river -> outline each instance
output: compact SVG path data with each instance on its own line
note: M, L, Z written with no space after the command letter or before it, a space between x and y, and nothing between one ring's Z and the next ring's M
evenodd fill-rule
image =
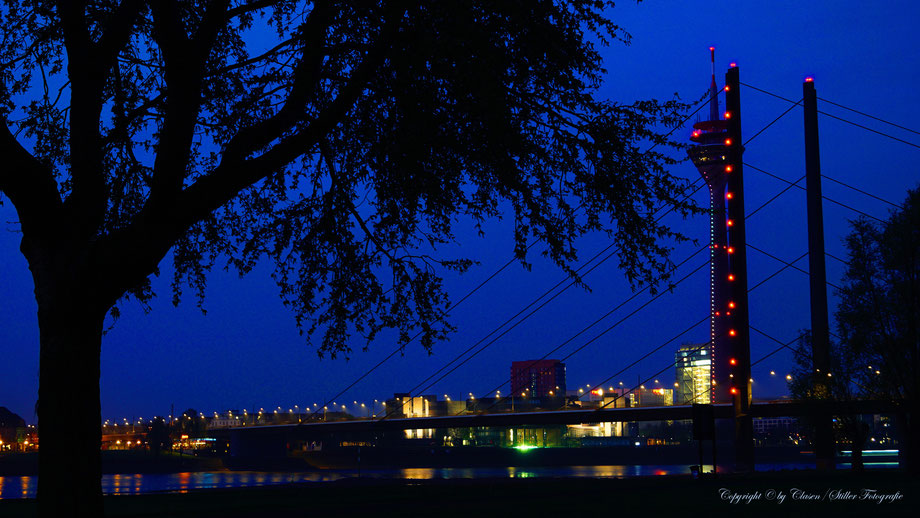
M328 482L355 477L386 479L404 479L417 480L471 478L585 477L596 478L620 478L642 476L656 476L690 474L690 467L686 465L610 465L602 466L505 467L445 468L413 468L370 470L323 470L308 472L219 471L163 474L105 474L102 479L103 493L111 495L175 492L182 493L192 490L248 487L287 484ZM0 476L0 499L34 498L36 494L38 477L34 476ZM779 464L757 464L757 471L769 471L795 469L813 469L813 463L783 463ZM897 467L897 462L866 462L866 468L884 468ZM845 469L849 467L849 463L838 463L838 468ZM711 466L704 466L705 471L711 470Z

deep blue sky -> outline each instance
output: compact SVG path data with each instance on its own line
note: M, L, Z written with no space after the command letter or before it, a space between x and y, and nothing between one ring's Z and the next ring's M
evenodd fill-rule
M920 103L916 94L920 73L917 65L919 5L912 1L860 2L694 2L662 1L637 4L623 2L610 16L633 35L632 45L605 49L608 80L602 94L619 101L669 97L676 92L689 101L701 95L709 82L708 46L717 47L717 79L733 60L740 65L742 81L793 99L800 99L802 79L814 75L819 96L913 128L920 127ZM102 342L102 406L104 418L147 417L193 407L201 411L320 404L394 349L393 336L385 334L364 354L357 342L351 360L320 360L297 334L292 316L281 304L266 267L241 280L223 271L210 275L205 317L189 299L176 308L169 303L169 265L163 265L163 276L154 283L160 294L148 316L132 303L122 308L123 317ZM539 357L631 294L614 261L609 261L586 278L593 291L572 288L468 364L424 392L457 397L482 393L508 380L510 361ZM415 343L336 402L340 404L366 403L408 390L563 277L562 271L535 258L533 272L514 264L456 310L451 319L458 329L449 342L438 344L430 357ZM0 262L0 403L32 422L38 384L38 336L31 280L11 223L16 217L9 204L1 209ZM567 361L568 386L594 385L707 314L709 277L705 269ZM823 173L898 203L917 182L920 150L822 116L820 126ZM806 275L789 269L751 294L751 324L786 342L808 325ZM749 242L788 261L806 251L805 193L792 189L748 221ZM796 109L748 145L744 160L793 181L804 174L801 110ZM460 252L483 263L465 275L446 279L449 292L456 301L508 260L512 249L509 224L500 222L489 226L486 239L461 235ZM746 139L787 108L787 103L746 88L741 92ZM791 356L784 351L753 368L755 398L782 395ZM708 340L705 324L613 380L633 384L670 364L678 342ZM780 191L785 185L749 168L745 170L746 205L750 211ZM827 251L843 258L841 240L854 213L825 202ZM825 181L824 194L883 218L889 206ZM776 261L750 250L749 271L752 286L781 267ZM823 104L820 108L917 143L920 137ZM552 357L566 354L649 298L645 294ZM704 217L671 223L705 242L708 222ZM758 360L777 346L754 332L751 359ZM601 236L583 239L579 248L585 260L607 245ZM675 174L696 180L697 171L688 162L674 169ZM842 265L828 258L828 280L839 281ZM678 278L706 259L702 253L676 274ZM682 244L673 256L678 262L696 249ZM674 382L671 368L658 379L666 386Z

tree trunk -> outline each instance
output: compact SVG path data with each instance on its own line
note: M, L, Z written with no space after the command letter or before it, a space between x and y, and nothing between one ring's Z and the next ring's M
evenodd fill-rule
M863 449L862 445L858 445L854 443L851 454L851 468L853 471L860 472L864 471L863 453Z
M918 455L920 448L920 437L918 437L920 431L920 427L917 426L919 419L915 417L916 411L910 401L903 403L910 409L903 409L895 414L897 435L899 448L899 461L900 467L910 475L915 477L920 476L920 459Z
M908 407L908 411L901 419L904 429L902 433L903 440L901 446L906 452L906 471L911 475L915 477L920 477L920 406L915 398L907 401Z
M39 470L38 491L39 513L40 517L100 517L104 515L101 486L101 454L100 361L102 325L105 313L88 309L95 305L87 301L92 295L83 293L64 297L39 298L40 358L40 375L38 413L39 419Z

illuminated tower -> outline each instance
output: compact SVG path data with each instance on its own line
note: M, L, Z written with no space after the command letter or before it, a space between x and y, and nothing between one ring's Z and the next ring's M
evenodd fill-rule
M710 47L712 66L709 119L695 123L691 140L697 144L688 150L688 154L707 183L710 196L710 248L711 256L710 287L710 309L711 313L710 342L712 402L717 403L733 402L741 405L736 414L746 414L750 404L750 371L745 248L743 200L741 173L740 101L736 91L731 92L731 83L738 85L738 71L733 66L726 75L726 110L722 118L720 114L714 68L714 48Z
M728 277L728 262L724 259L728 249L726 226L735 224L727 219L726 206L726 194L728 160L725 142L727 138L728 121L721 119L719 112L718 94L714 70L714 48L710 47L712 67L709 119L694 124L691 140L699 145L688 149L688 154L708 185L710 197L710 312L710 341L708 345L710 353L712 394L709 400L715 402L730 401L728 377L730 357L725 338L728 332L728 320L724 314L728 309L729 300L727 290L723 288L724 282Z

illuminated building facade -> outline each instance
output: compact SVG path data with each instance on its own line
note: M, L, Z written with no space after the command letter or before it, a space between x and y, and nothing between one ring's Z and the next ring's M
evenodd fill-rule
M525 393L525 397L534 398L540 398L548 396L562 395L566 394L565 369L565 364L558 360L541 360L513 361L511 367L511 387L513 396Z
M413 396L409 393L396 393L393 398L386 401L385 406L388 412L387 415L397 418L405 417L409 418L416 417L431 417L430 405L431 399L437 399L432 396Z
M710 354L711 348L708 343L700 344L683 344L675 354L675 404L679 405L696 403L711 404L711 358Z
M639 388L631 391L628 397L630 398L630 407L638 407L642 406L647 407L671 406L674 401L674 393L673 389L667 388Z

